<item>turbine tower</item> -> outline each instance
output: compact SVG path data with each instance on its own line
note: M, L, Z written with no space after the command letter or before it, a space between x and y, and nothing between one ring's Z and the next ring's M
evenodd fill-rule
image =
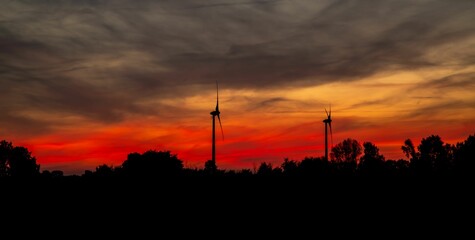
M332 132L331 121L332 123L331 114L331 105L328 113L325 107L325 113L326 111L327 118L322 121L325 123L325 158L328 162L328 132L327 130L328 126L329 126L331 138L331 142L333 142L332 137Z
M219 100L218 87L218 83L216 80L216 88L217 92L216 99L216 107L214 111L210 112L210 114L212 117L212 161L215 167L216 165L216 151L215 142L216 144L215 137L215 119L217 115L223 138L224 141L224 136L223 129L221 124L219 106Z

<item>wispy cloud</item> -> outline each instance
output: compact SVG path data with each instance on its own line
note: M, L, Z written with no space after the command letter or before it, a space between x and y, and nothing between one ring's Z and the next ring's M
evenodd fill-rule
M226 7L244 5L257 5L270 4L275 3L281 1L286 1L284 0L256 0L252 1L230 1L226 2L224 1L220 1L215 3L201 4L194 5L190 7L186 7L185 9L196 9L205 8L222 7Z
M422 119L428 122L432 121L436 119L440 119L440 115L444 115L445 118L453 121L453 119L458 119L465 122L466 117L474 117L471 114L475 108L475 100L467 101L453 100L448 101L438 102L431 104L427 105L414 109L402 117L405 119ZM470 113L465 112L470 110Z
M415 112L407 116L427 116L441 109L462 106L472 110L472 98L461 99L446 97L443 92L474 88L474 76L473 69L475 52L475 1L418 0L382 1L365 0L353 1L321 0L281 1L262 0L236 1L227 0L181 1L124 0L120 1L3 1L0 10L0 126L16 133L50 131L59 124L74 126L84 121L112 124L124 122L131 118L183 116L191 111L190 106L179 106L179 101L213 91L216 79L229 91L289 91L305 87L326 86L333 84L350 84L384 74L388 75L404 71L420 71L441 68L453 70L429 78L434 80L408 85L397 83L375 83L376 87L398 88L397 96L374 96L348 103L352 108L381 105L390 107L402 100L419 96L435 98L433 102L408 109ZM271 95L256 97L240 110L267 110L271 112L304 112L307 105L290 97Z
M463 89L470 88L475 90L475 72L469 72L467 73L459 73L451 75L438 79L436 79L420 85L419 87L422 88L432 87L434 88L446 90L454 88L459 88Z

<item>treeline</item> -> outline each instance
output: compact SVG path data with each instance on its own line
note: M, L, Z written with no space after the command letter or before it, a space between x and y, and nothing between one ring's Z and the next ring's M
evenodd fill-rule
M329 161L323 157L307 157L301 160L286 159L279 165L263 162L253 169L229 170L220 169L210 160L206 161L203 168L184 168L183 161L169 151L150 150L143 153L130 153L127 158L120 166L100 165L93 171L87 170L80 176L71 176L91 179L98 178L142 178L165 177L197 177L218 176L241 177L324 177L341 176L394 177L399 176L408 177L453 176L473 176L475 169L475 135L471 135L464 141L453 145L446 143L437 135L432 135L425 138L416 146L410 139L406 140L401 148L407 159L388 160L379 152L379 148L371 142L365 142L361 143L354 139L348 138L334 146L331 150ZM60 178L65 177L61 170L51 171L45 170L41 172L36 160L25 147L15 146L10 142L3 140L0 144L0 177L10 177L25 178L29 177L48 178Z

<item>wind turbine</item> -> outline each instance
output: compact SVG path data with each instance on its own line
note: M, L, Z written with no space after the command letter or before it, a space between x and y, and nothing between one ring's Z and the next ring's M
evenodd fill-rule
M219 100L218 87L218 83L216 80L216 88L217 92L216 99L216 107L214 111L210 112L210 114L212 117L212 161L215 167L216 165L216 157L215 136L215 117L217 116L221 130L223 139L224 141L224 136L223 129L221 124L219 106Z
M322 121L325 123L325 158L328 162L328 132L327 130L328 126L329 126L331 138L331 142L333 146L332 134L332 130L331 123L332 122L331 115L331 104L330 107L329 112L328 112L325 107L325 113L326 111L327 118Z

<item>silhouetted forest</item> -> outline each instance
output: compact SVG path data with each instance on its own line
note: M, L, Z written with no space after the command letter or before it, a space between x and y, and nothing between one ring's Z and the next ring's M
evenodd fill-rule
M448 213L463 213L473 208L472 183L464 178L474 176L475 135L469 136L465 141L452 145L444 143L438 135L425 137L417 146L410 140L406 140L400 149L407 155L407 160L386 160L374 143L347 139L333 146L328 162L324 157L307 157L301 160L285 159L279 164L263 162L254 169L228 170L219 168L212 160L203 161L203 168L185 168L183 161L169 151L150 150L143 153L130 153L120 166L100 165L93 170L86 170L83 174L66 176L59 170L53 171L41 170L35 158L26 148L4 141L0 143L0 187L3 209L13 216L23 218L27 213L44 217L42 221L50 225L50 217L56 225L76 226L72 232L82 232L86 229L101 229L109 231L114 228L103 227L108 223L130 231L132 225L139 229L136 234L148 230L155 234L161 234L156 225L163 226L164 222L189 232L186 224L213 223L230 226L240 218L237 229L226 231L241 233L243 228L267 230L262 224L274 221L273 226L282 226L298 233L305 229L314 231L317 220L329 223L335 228L342 228L340 222L350 225L357 223L365 226L369 223L378 223L388 226L387 221L399 221L390 232L408 229L408 225L419 226L423 219L440 219ZM447 220L462 218L448 215ZM314 221L309 227L303 222ZM68 224L80 220L81 224ZM379 225L370 224L373 230ZM124 233L121 228L116 234Z
M436 177L449 176L466 177L474 175L475 167L475 135L471 135L464 141L454 145L446 143L437 135L432 135L422 139L417 146L408 138L400 148L408 159L388 160L382 155L376 145L370 142L361 143L354 139L348 138L337 144L331 150L329 161L323 157L306 157L300 160L284 159L280 165L263 162L255 169L228 170L219 168L212 160L204 161L203 168L184 168L183 161L169 151L150 150L143 153L136 152L128 154L127 158L120 166L100 165L93 170L87 170L80 176L65 176L61 170L50 171L46 170L40 172L40 166L27 148L20 146L15 146L10 142L4 140L0 142L0 178L26 178L59 179L70 177L78 179L94 179L139 178L198 177L209 178L214 176L236 178L276 178L280 177L309 178L336 177Z

